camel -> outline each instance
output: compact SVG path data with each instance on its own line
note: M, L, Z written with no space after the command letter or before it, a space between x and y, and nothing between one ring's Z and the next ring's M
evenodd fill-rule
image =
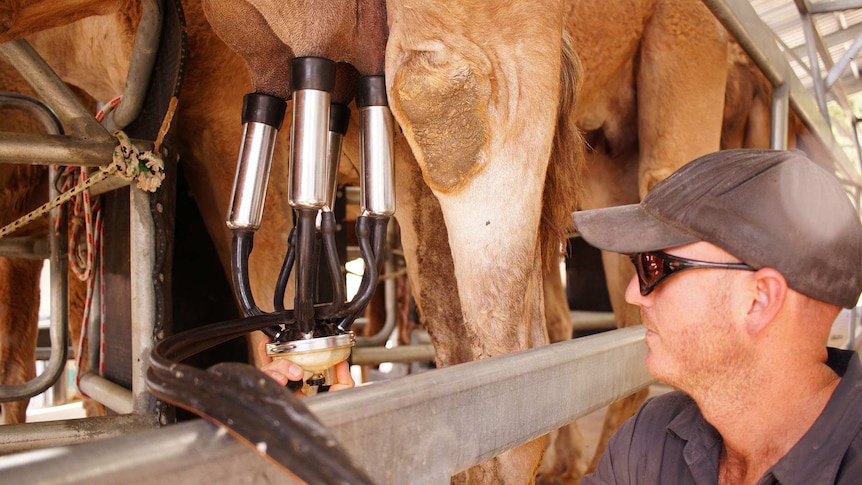
M411 285L436 351L438 365L447 365L545 344L541 279L542 255L539 233L540 211L545 174L551 166L572 167L576 164L548 164L561 103L562 21L560 4L519 5L462 3L449 5L442 11L436 3L388 2L385 7L368 4L331 7L325 12L263 2L250 3L205 1L207 18L224 41L247 60L256 91L284 95L285 62L273 63L275 52L279 59L314 55L352 64L362 75L385 74L390 106L417 162L405 157L396 159L397 213ZM517 448L461 476L473 483L482 475L487 482L518 483L532 480L542 452L540 441ZM489 21L506 26L509 19L530 19L517 25L530 31L529 39L512 43L505 29L487 39ZM460 305L430 305L434 301L453 301L437 297L453 287L456 280ZM447 232L429 227L428 221L438 221L441 212ZM517 221L498 211L504 204L519 214ZM341 40L344 31L364 41L357 44ZM521 89L528 71L533 92ZM564 204L548 204L564 216ZM500 260L508 263L507 272L500 271ZM449 257L454 271L445 267ZM239 15L249 22L234 22ZM325 15L326 23L314 22ZM332 99L345 99L335 92ZM566 134L576 141L576 132Z
M636 201L649 187L687 161L719 147L724 109L726 42L724 31L698 1L647 0L630 5L592 1L519 5L465 2L434 9L434 2L391 2L342 11L334 4L325 11L294 9L268 2L185 2L191 55L176 122L182 157L194 194L224 266L228 268L230 237L224 223L241 125L237 122L241 95L254 91L287 97L287 58L320 54L353 65L339 64L339 78L348 81L358 74L385 74L391 108L405 136L396 138L397 213L412 291L436 349L438 365L449 365L543 344L570 337L571 325L555 264L561 236L579 193L582 208ZM276 278L290 223L284 187L272 182L267 195L267 218L258 235L250 263L252 292L266 295ZM519 483L533 479L543 448L538 440L459 476L456 481ZM126 66L117 61L98 83L91 75L106 68L89 64L99 57L62 61L54 51L53 63L62 76L100 101L113 98L121 88ZM108 16L85 18L72 27L76 36L96 35L104 29L134 26L134 20L123 16L130 3L92 1L88 8ZM341 183L356 182L355 132L350 131L342 160ZM632 272L627 263L605 257L610 288L623 286ZM46 52L69 32L57 28L28 37L32 43ZM280 131L271 179L285 180L286 132ZM582 190L577 189L581 145L575 125L586 133L590 148ZM566 30L584 69L581 92L575 104L576 62L562 32ZM637 398L610 414L606 432L612 431L637 402ZM622 326L638 321L617 295L614 307ZM336 34L361 37L362 43L328 42L326 27ZM541 478L551 480L556 473L577 476L580 470L562 467ZM336 89L334 100L349 104L351 92ZM112 50L128 53L129 43L120 43ZM189 88L207 99L203 103L188 93ZM81 13L68 13L57 25ZM556 442L569 443L578 438L570 436ZM556 454L569 463L564 449ZM596 37L617 42L594 42Z
M478 263L495 279L503 275L495 264L465 254L448 256L448 237L440 225L441 213L450 215L449 235L470 251L497 252L500 258L513 261L515 279L491 285L495 292L459 285L464 304L424 305L424 321L435 322L429 330L438 348L438 361L442 366L548 342L542 322L541 270L542 248L556 245L539 243L540 212L533 212L513 225L496 210L506 201L489 201L483 194L494 178L519 181L510 188L525 191L515 210L541 206L542 188L560 115L571 110L558 99L573 100L575 76L573 60L563 56L562 18L558 6L551 4L537 18L534 8L529 8L537 38L546 39L551 51L529 50L535 78L529 82L540 89L522 100L515 83L498 92L489 88L489 69L500 63L524 63L524 59L495 59L492 66L473 66L485 70L478 78L461 79L463 66L449 65L431 95L456 100L444 89L449 81L457 83L449 88L465 93L484 92L483 104L472 107L472 112L449 105L444 116L469 115L459 121L480 129L486 139L462 140L465 152L451 178L442 170L439 147L431 146L433 131L443 129L442 121L422 118L416 111L426 93L409 91L419 86L404 78L426 73L438 61L421 53L404 68L387 76L398 93L390 98L403 127L423 150L420 164L415 164L408 143L395 145L399 155L398 188L399 221L406 246L413 248L407 262L414 267L410 278L419 305L433 300L450 301L458 271L471 273L483 268L469 267ZM186 4L191 57L185 81L209 101L201 104L181 98L176 121L181 145L189 149L182 155L192 187L220 255L226 263L228 238L223 219L233 173L230 164L204 163L210 160L234 160L240 126L234 122L241 94L264 88L275 94L286 88L278 77L257 79L252 87L239 58L224 48L209 32L197 3ZM99 59L122 59L130 47L127 42L115 42L108 58L92 52L76 57L74 49L56 50L69 30L49 29L27 37L36 49L44 53L61 76L97 100L111 99L119 91L126 66L112 60L109 72L91 63ZM275 279L274 269L286 243L287 211L282 189L273 183L267 196L268 220L257 236L257 247L278 249L252 252L252 290L259 293ZM67 27L78 40L103 35L106 29L130 29L134 16L124 16L129 4L121 4L110 22L91 16ZM377 17L378 24L362 37L367 40L379 37L376 57L356 53L355 67L364 73L383 73L383 19ZM541 442L525 446L527 467L519 470L494 470L503 481L530 480L541 455ZM560 123L561 133L555 152L568 158L578 154L579 139L569 123ZM461 207L467 196L479 199L484 205L481 224L465 220ZM498 170L489 149L508 160L528 156L533 162ZM557 233L561 235L572 205L548 204L556 214ZM410 49L410 27L402 31L388 26L389 42L398 37L403 49ZM508 135L490 129L487 106L495 106L494 122L506 121ZM430 171L438 192L445 193L446 203L437 202L426 182ZM513 135L526 143L513 153L502 142ZM484 6L466 5L462 15L490 13ZM210 21L217 26L214 3L206 3ZM272 179L283 177L284 165L275 163ZM276 158L283 160L288 143L278 143ZM523 7L508 7L508 15L525 15ZM497 234L508 234L502 245L490 244ZM561 188L576 179L572 177L559 177ZM504 292L518 295L499 305ZM563 170L571 170L577 163L559 163ZM467 182L472 178L480 178L485 188ZM429 259L444 262L440 265L421 264ZM234 87L236 95L226 95L226 86ZM125 41L130 35L111 36ZM389 3L389 15L397 9ZM345 160L357 160L347 152ZM483 62L479 55L470 62ZM524 113L511 119L509 113ZM459 261L447 267L446 260ZM526 249L531 256L519 257ZM509 456L494 460L505 463ZM206 58L194 57L206 51ZM472 348L478 342L485 348Z

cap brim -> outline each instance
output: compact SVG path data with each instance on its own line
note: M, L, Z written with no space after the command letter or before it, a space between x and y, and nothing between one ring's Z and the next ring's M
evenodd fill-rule
M621 206L573 212L572 216L577 231L588 244L601 249L626 254L660 250L693 243L701 238L685 233L647 213L639 203Z

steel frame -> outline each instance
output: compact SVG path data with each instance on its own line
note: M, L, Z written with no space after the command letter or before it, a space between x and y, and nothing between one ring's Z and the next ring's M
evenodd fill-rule
M58 231L50 231L47 239L38 240L34 238L15 238L3 242L0 248L5 255L17 255L32 258L29 253L38 254L51 262L50 277L51 293L50 304L51 314L49 332L51 352L44 371L34 378L20 385L3 386L0 390L0 401L10 401L28 398L43 392L54 384L65 369L67 357L68 324L67 285L66 273L67 263L66 239L67 229L65 213L58 209L50 211L50 216L59 220ZM26 96L4 95L0 100L0 106L26 110L38 118L47 132L56 134L63 128L48 108L33 98ZM53 184L49 184L49 197L55 197L57 191ZM56 174L55 168L49 168L48 173L49 180L53 180Z
M137 117L142 108L157 51L162 22L161 0L145 0L123 96L127 101L108 115L105 125L100 124L34 49L24 39L0 43L0 53L28 82L66 128L68 137L50 131L48 135L0 133L0 163L55 164L81 166L104 166L110 163L116 140L109 132L123 127ZM147 356L152 343L153 287L140 284L133 284L131 299L140 301L137 313L133 302L133 325L138 324L138 333L133 332L134 376L132 394L135 406L129 407L125 389L93 373L82 375L82 390L117 412L149 412L142 377L146 370ZM65 232L59 237L49 237L51 268L51 354L46 371L24 385L4 389L0 397L10 394L21 395L21 389L28 390L35 387L43 390L51 385L65 368L68 336L67 311L67 264L65 236ZM149 195L134 186L130 190L132 244L147 244L148 249L153 247L154 236L149 209ZM143 251L140 259L132 259L132 274L142 274L142 270L150 271L153 266L152 249ZM121 187L128 183L109 179L93 188L93 195ZM19 253L28 250L27 241L12 241L11 247ZM154 144L149 141L133 140L139 148L152 149ZM37 257L36 250L44 246L33 243L33 254L25 257ZM57 194L50 183L52 198Z
M646 352L643 327L637 326L431 371L335 393L306 398L309 407L336 437L354 461L379 484L426 483L448 483L451 475L544 434L653 382L643 364ZM142 484L171 482L208 484L215 481L235 483L291 483L287 475L216 426L202 420L194 421L62 449L33 451L0 458L0 474L11 483L90 483L94 480L108 483L133 482Z

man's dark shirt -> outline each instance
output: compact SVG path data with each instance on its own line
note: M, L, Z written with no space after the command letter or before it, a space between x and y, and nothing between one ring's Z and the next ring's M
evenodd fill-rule
M594 474L584 478L581 484L717 484L719 460L722 444L721 436L702 416L697 406L686 394L676 391L649 399L635 415L624 424L612 438ZM862 484L862 364L856 352L828 348L828 365L842 378L823 411L799 442L760 479L758 484Z

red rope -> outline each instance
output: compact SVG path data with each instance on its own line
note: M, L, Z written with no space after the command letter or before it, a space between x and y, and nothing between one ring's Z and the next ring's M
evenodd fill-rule
M69 225L69 259L70 267L79 279L87 282L87 290L75 362L77 370L75 380L76 387L81 397L88 397L79 386L83 353L88 340L87 335L94 291L99 292L100 347L99 352L99 374L104 374L104 341L105 305L104 266L101 258L104 253L102 215L100 197L91 197L88 189L74 198ZM82 184L87 178L88 174L86 169L75 167L65 167L61 173L61 192L67 191L74 187L73 181L77 179ZM119 104L121 97L116 97L100 109L95 118L99 121ZM99 288L96 290L93 272L95 264L98 264L99 278ZM59 228L59 217L55 221L55 230ZM80 244L83 232L84 245Z

